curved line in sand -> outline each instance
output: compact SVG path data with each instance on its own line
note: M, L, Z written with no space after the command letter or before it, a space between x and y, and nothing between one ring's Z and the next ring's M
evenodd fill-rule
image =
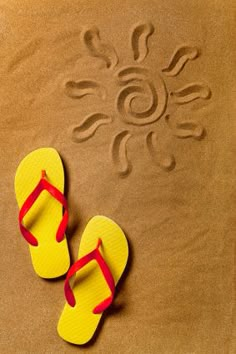
M210 88L206 85L201 83L191 83L178 90L171 92L170 95L173 99L175 103L181 105L181 104L185 104L193 101L197 99L209 99L211 96L211 92Z
M81 34L81 40L83 44L84 44L89 52L92 56L100 58L104 60L108 69L110 68L112 69L117 65L118 61L118 57L116 52L113 46L109 43L103 42L100 37L100 33L97 27L93 25L93 27L83 30Z
M112 118L102 113L95 113L85 117L85 118L81 123L81 124L77 126L72 129L72 140L77 143L79 143L87 140L92 137L100 126L108 124L112 122Z
M127 130L119 133L115 136L112 142L111 147L111 154L114 165L116 168L118 173L121 177L125 177L126 176L131 172L132 168L131 163L128 158L127 153L127 143L131 136L131 134Z
M160 151L158 151L157 142L157 135L155 132L151 131L146 135L146 143L148 151L152 160L155 165L157 165L167 172L173 170L175 167L175 159L173 155L169 154L164 154Z
M167 115L165 118L167 123L169 127L172 131L173 135L181 139L189 138L193 138L197 140L201 140L204 136L205 130L203 126L194 121L190 120L186 120L181 122L171 123L170 121L170 117Z
M13 58L8 65L7 71L10 72L12 72L16 70L19 65L20 65L35 54L40 48L42 41L41 37L37 39L34 39L30 41L20 49L16 52Z
M137 25L131 30L131 47L133 51L134 60L139 63L143 61L146 57L148 53L148 38L151 36L154 31L154 26L150 23L141 23Z
M186 46L182 46L178 48L177 48L170 60L169 64L166 68L162 69L162 72L166 74L168 76L175 76L179 74L183 69L185 65L189 60L193 60L197 58L198 57L200 52L199 51L197 47Z
M68 81L65 85L65 92L68 97L78 99L83 97L87 95L95 95L99 97L104 100L106 98L106 94L105 89L99 82L90 80L82 80L78 81Z

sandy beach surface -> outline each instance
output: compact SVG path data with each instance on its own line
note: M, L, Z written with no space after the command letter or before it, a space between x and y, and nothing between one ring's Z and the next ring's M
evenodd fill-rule
M92 0L41 0L0 0L0 191L1 238L0 247L1 262L0 305L0 353L43 354L86 352L90 353L173 354L234 354L236 350L235 288L236 172L235 43L235 1L153 0ZM61 155L66 171L66 194L69 202L70 220L67 234L70 246L72 262L76 260L81 235L89 219L95 215L105 215L115 220L125 231L130 244L130 261L113 305L107 312L93 341L82 349L64 342L57 334L56 326L64 304L63 279L48 281L38 278L33 272L28 247L18 229L18 209L14 193L14 174L21 159L31 151L41 147L55 147Z

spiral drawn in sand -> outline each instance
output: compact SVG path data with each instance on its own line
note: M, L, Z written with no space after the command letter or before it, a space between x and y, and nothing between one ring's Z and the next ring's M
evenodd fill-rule
M174 53L172 57L168 66L169 67L167 67L161 70L168 76L175 76L179 74L183 69L185 65L189 60L193 60L197 58L199 55L199 51L197 47L185 46L180 46Z
M117 89L114 99L116 115L122 123L128 125L130 130L126 130L122 127L119 132L114 133L110 147L111 157L113 165L119 176L127 176L132 170L131 162L128 157L128 141L137 131L143 129L147 150L153 163L165 171L172 171L176 164L174 155L166 152L166 149L160 147L161 135L167 136L163 129L167 129L173 136L181 139L192 138L200 141L205 135L205 130L203 126L190 119L175 120L167 113L169 102L179 105L187 104L198 99L203 100L211 98L211 89L205 84L192 82L177 90L171 90L167 88L166 77L173 79L181 73L187 64L198 58L200 54L200 49L194 46L183 44L176 49L165 67L157 72L157 67L152 71L142 63L148 55L154 55L156 59L156 65L158 65L160 52L149 53L151 36L154 32L154 26L149 22L135 24L130 30L130 44L133 63L117 68L119 61L116 51L112 44L101 39L99 29L95 26L83 29L81 33L80 38L89 56L102 60L114 79ZM81 99L80 105L86 95L89 107L89 101L95 95L103 100L110 99L114 86L104 87L107 80L107 70L104 81L99 82L91 78L86 79L81 77L80 81L68 80L65 86L65 94L72 99ZM97 109L90 114L77 126L72 129L72 138L74 142L82 142L92 137L100 126L112 123L110 116L114 113L107 114L98 112ZM154 124L160 121L158 137ZM148 135L143 127L148 125L152 125ZM101 70L100 74L104 73L104 66L97 69ZM112 107L109 100L108 107ZM165 114L165 121L161 121ZM91 101L92 108L95 102ZM174 138L173 144L178 141Z
M128 84L123 88L122 88L118 94L116 104L121 117L126 123L140 126L150 124L156 121L161 117L165 110L167 102L167 94L164 82L161 78L158 78L157 83L157 89L149 79L145 70L141 67L127 67L117 72L116 77L120 79L121 84ZM137 103L140 108L138 109L135 108Z
M85 29L81 34L81 39L84 44L86 47L90 55L101 59L104 60L108 69L112 69L117 65L118 61L118 57L114 48L111 44L102 41L100 37L100 33L97 27L93 26L92 28Z
M133 51L134 60L139 63L143 61L146 57L148 53L148 39L152 34L154 32L154 28L152 24L150 23L141 23L137 25L135 25L135 26L131 32L131 47Z
M178 122L172 122L171 123L170 118L168 114L165 118L168 125L172 131L173 135L177 137L182 139L189 138L193 138L197 140L199 140L203 138L205 131L204 127L196 122L195 121L189 120Z
M152 131L147 134L146 138L146 142L147 148L154 164L155 164L159 166L164 170L166 171L170 171L174 169L175 165L175 159L173 155L167 153L162 151L158 148L157 139L157 134Z
M114 75L116 77L117 81L118 84L123 86L133 81L145 81L149 74L148 69L145 68L145 67L138 65L140 66L127 66L123 67L117 71L116 72Z
M72 140L75 142L81 142L87 140L92 137L100 126L108 124L112 122L111 118L105 114L99 113L95 113L90 115L89 115L77 126L72 129Z
M131 163L128 159L127 152L127 143L131 136L131 134L127 131L122 131L114 137L114 138L111 145L111 151L112 159L117 171L120 176L125 176L130 173L132 168Z
M69 98L81 98L87 95L95 95L99 97L104 100L105 100L106 96L106 92L105 89L99 82L90 80L82 80L78 81L70 81L66 82L65 87L65 92Z

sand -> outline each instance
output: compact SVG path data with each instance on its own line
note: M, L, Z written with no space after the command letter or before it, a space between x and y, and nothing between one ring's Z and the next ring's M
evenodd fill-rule
M68 231L72 261L76 258L81 235L86 224L93 215L102 214L114 219L124 229L130 244L131 255L126 275L120 285L115 303L108 312L94 340L84 348L84 352L97 353L219 354L236 352L235 327L235 195L235 139L236 111L233 99L235 90L235 12L234 1L130 0L119 2L115 0L32 1L0 0L0 153L1 175L1 266L0 353L77 353L80 349L61 340L57 334L56 325L64 304L63 279L47 281L38 278L33 272L27 245L19 233L17 221L18 210L14 192L14 173L21 159L32 150L46 145L58 149L65 166L70 215Z

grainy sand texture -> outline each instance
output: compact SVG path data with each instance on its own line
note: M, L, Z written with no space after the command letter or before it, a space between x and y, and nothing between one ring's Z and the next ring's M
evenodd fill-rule
M109 0L0 0L0 159L1 173L0 210L1 220L0 265L1 271L0 294L0 353L39 354L77 353L81 351L92 353L171 354L236 354L235 311L236 153L235 61L236 47L235 19L236 9L234 0L129 0L123 1ZM66 192L69 203L70 218L68 232L72 262L76 260L82 232L89 219L98 213L114 219L124 230L130 243L130 261L113 306L107 312L94 340L82 349L64 342L57 334L56 326L64 304L63 279L48 281L38 278L33 272L27 244L20 234L17 221L18 209L14 193L14 174L21 159L31 151L44 146L56 148L63 159L66 173Z

